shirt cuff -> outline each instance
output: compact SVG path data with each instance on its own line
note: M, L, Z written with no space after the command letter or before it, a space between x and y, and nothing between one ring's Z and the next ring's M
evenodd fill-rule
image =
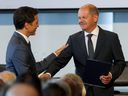
M51 77L51 74L49 73L44 73L47 74Z

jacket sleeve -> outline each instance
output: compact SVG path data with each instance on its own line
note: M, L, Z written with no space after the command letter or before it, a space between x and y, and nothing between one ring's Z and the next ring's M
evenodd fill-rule
M68 46L68 47L64 49L60 55L54 60L51 62L51 64L46 72L50 73L52 77L53 76L59 71L59 70L65 66L66 66L66 65L70 60L72 56L72 52L71 45L72 47L71 43L71 39L69 38L67 42Z
M124 69L126 64L125 61L121 46L119 39L117 34L116 33L113 37L113 39L112 43L113 41L112 46L112 50L114 59L114 63L111 71L113 78L112 80L114 81L116 79L120 76Z
M45 58L39 62L36 62L36 69L38 74L46 70L47 70L51 63L56 57L54 53L53 53L49 55Z

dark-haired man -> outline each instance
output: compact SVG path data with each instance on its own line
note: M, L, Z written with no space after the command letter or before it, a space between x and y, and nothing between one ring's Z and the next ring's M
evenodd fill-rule
M6 59L6 66L7 70L8 70L15 73L16 75L17 76L18 76L24 73L30 73L34 75L39 75L37 74L45 70L53 59L55 59L60 53L66 46L64 46L57 50L53 53L48 56L48 57L43 60L39 62L36 62L32 52L30 42L28 38L32 35L35 35L36 30L39 25L38 24L38 13L37 9L31 7L25 6L18 8L15 12L13 18L13 22L16 30L11 38L7 48Z

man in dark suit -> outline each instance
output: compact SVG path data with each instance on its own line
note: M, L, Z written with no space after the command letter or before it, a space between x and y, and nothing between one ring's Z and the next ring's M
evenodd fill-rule
M104 30L97 25L99 14L98 10L95 5L90 4L88 4L81 7L78 12L78 17L80 26L82 29L83 30L70 36L67 42L69 44L68 48L64 49L64 50L60 56L55 59L56 60L51 63L53 63L48 69L46 73L42 75L42 78L50 78L50 74L52 76L67 64L71 58L72 57L73 57L75 64L76 70L76 74L78 74L82 79L84 82L84 75L86 63L86 60L91 58L92 59L98 60L106 62L111 63L113 67L112 68L108 74L109 75L104 75L104 74L99 77L102 83L107 85L107 88L103 88L86 85L87 95L85 96L113 96L114 90L113 86L112 86L114 81L118 78L124 69L125 65L125 62L119 39L117 34L113 32L111 32ZM91 33L91 39L90 41L89 36ZM91 41L91 45L90 43Z
M28 37L32 35L35 35L36 30L39 25L38 24L38 11L35 9L30 7L24 6L25 7L21 7L16 10L13 17L13 20L16 30L11 38L7 48L6 59L6 66L7 70L8 70L15 73L18 76L24 73L33 73L31 74L36 75L41 72L47 69L47 68L52 60L56 58L60 53L66 46L64 46L60 48L43 60L39 62L36 62L32 52L31 49L30 41L29 41Z

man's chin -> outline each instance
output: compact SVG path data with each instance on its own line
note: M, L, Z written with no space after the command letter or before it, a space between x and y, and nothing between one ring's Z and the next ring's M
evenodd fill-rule
M84 30L88 29L84 27L86 26L81 26L82 31L83 30Z
M84 28L81 29L84 31L86 31L86 29Z
M35 32L30 35L33 36L37 33Z

